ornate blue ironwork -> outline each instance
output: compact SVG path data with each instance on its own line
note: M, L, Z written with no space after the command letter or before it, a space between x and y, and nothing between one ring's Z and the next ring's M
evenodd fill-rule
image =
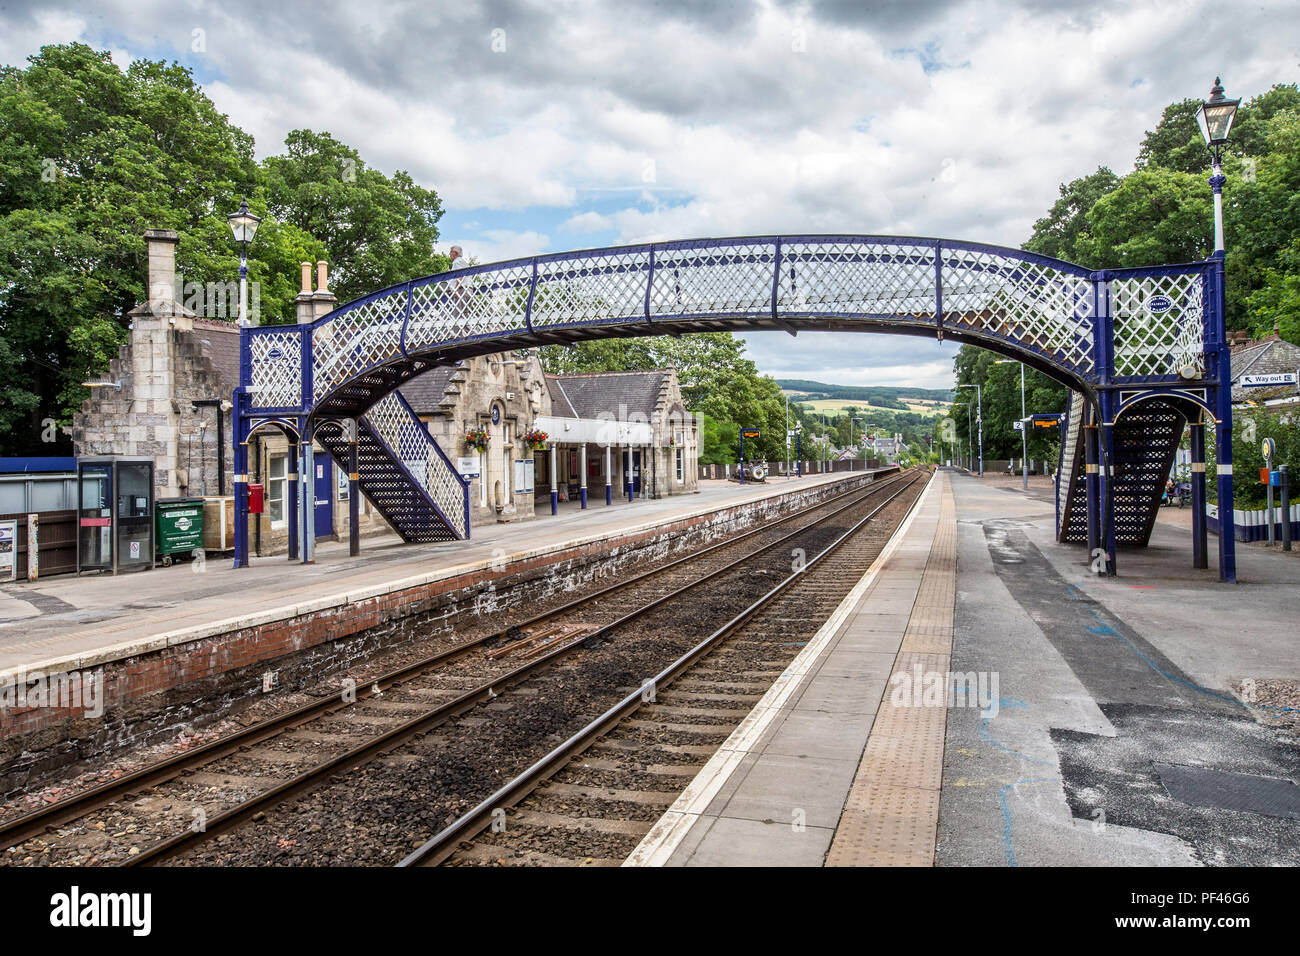
M1089 485L1108 497L1114 484L1110 426L1122 400L1113 392L1195 386L1206 390L1219 420L1220 440L1231 435L1227 363L1220 301L1221 260L1098 272L1042 255L988 244L932 238L853 235L794 235L685 240L558 253L464 268L391 286L348 303L309 325L264 327L244 330L239 415L360 418L408 379L436 365L507 349L594 338L735 329L878 331L956 339L1018 358L1083 393L1099 433L1086 443ZM385 426L405 443L403 450L385 446L429 502L429 521L440 521L457 537L469 534L446 497L463 483L441 453L414 450L419 442L435 445L408 410L389 403ZM1113 571L1113 531L1096 526L1089 539L1106 546ZM1089 495L1091 520L1105 523L1110 504ZM407 465L413 453L425 464L417 475Z

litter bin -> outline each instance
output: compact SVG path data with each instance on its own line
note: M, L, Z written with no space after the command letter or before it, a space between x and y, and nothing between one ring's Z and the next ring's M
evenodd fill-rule
M175 554L191 554L194 550L203 548L203 498L173 498L157 500L155 505L157 557L164 567L170 566Z

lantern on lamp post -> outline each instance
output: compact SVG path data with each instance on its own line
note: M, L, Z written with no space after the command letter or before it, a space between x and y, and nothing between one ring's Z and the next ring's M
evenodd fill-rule
M250 212L246 199L242 199L239 209L226 217L236 240L240 245L240 299L238 323L240 327L250 326L247 313L247 250L262 220Z

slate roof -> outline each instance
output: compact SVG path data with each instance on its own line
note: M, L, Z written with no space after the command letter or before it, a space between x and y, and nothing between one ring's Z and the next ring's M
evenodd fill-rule
M552 397L553 413L561 417L597 419L604 415L622 419L632 416L641 416L650 421L655 413L666 372L659 370L645 371L590 373L546 376L547 384ZM561 397L561 402L556 400L557 392Z
M209 359L224 388L224 394L233 390L239 383L239 364L240 360L239 329L232 323L213 320L195 319L193 323L193 330L187 334L193 336L199 343L205 357Z
M561 381L561 376L553 375L545 375L546 384L551 401L551 410L553 415L558 417L575 418L580 418L569 399Z
M446 388L452 376L460 367L461 363L454 366L441 366L415 377L400 387L400 392L417 416L422 415L442 414L445 410L441 408Z
M1232 401L1278 397L1274 388L1243 388L1235 384L1245 375L1263 375L1284 373L1295 374L1300 367L1300 347L1275 336L1262 341L1248 343L1233 350L1231 357L1231 373L1234 386L1232 392ZM1296 394L1296 385L1278 386L1283 394Z

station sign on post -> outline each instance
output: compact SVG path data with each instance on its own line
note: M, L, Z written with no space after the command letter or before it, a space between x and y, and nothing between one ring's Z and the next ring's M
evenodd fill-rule
M1273 488L1280 485L1280 474L1273 469L1274 458L1276 453L1275 443L1272 438L1267 437L1262 440L1261 453L1266 465L1261 471L1261 482L1266 485L1266 504L1265 519L1267 526L1267 541L1269 548L1275 544L1274 496ZM1289 514L1284 516L1284 520L1289 521Z

